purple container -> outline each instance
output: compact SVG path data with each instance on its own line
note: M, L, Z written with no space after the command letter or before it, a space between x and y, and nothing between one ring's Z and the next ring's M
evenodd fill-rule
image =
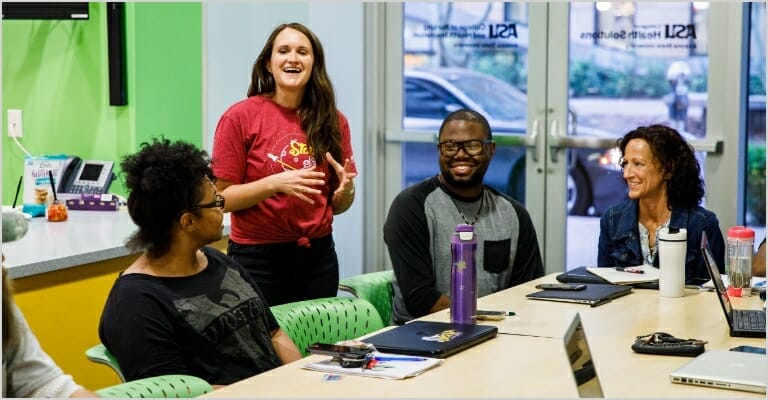
M452 265L451 276L451 299L450 314L452 323L469 324L476 324L475 316L477 307L477 292L476 259L477 242L472 225L458 224L451 240Z

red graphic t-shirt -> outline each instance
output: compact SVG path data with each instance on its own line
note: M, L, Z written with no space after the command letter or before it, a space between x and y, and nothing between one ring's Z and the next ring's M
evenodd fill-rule
M252 96L231 106L221 117L215 131L212 159L212 168L216 177L235 183L248 183L282 171L313 168L325 174L326 185L318 187L322 193L313 197L315 204L310 204L296 197L281 193L266 199L252 207L231 213L231 240L241 244L255 244L289 242L303 239L315 239L329 234L332 229L333 213L329 196L330 188L328 181L335 173L325 160L318 161L310 154L305 133L300 126L296 110L285 109L264 96ZM343 164L345 158L353 159L348 121L342 113L338 111L343 159L337 161Z

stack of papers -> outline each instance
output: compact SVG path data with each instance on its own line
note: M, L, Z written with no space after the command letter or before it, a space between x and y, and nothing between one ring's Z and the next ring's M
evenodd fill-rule
M344 368L338 362L330 358L324 361L308 363L303 367L306 369L330 373L356 375L390 379L403 379L415 376L442 363L442 359L423 357L408 356L393 354L374 352L374 359L376 361L372 368L366 369L359 367Z
M659 279L659 269L649 265L641 265L637 266L627 267L625 269L633 271L642 271L642 273L621 271L614 268L610 268L588 267L587 270L591 273L597 275L613 284L628 285L647 282L657 282Z

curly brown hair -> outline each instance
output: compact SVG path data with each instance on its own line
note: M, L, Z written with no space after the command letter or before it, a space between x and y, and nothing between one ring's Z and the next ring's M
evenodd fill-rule
M627 144L633 139L642 139L648 143L654 158L659 164L663 175L671 177L665 181L668 198L668 208L693 208L699 205L705 193L705 186L701 176L701 170L692 148L680 134L679 132L667 126L657 124L638 128L629 132L617 141L623 159Z

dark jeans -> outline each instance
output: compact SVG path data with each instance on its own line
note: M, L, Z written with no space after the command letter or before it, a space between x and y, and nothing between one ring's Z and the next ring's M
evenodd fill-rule
M268 306L272 306L296 301L326 297L334 297L337 293L339 277L338 260L332 234L324 237L310 240L310 248L299 247L296 242L254 245L241 245L229 240L228 254L249 272L266 298Z

